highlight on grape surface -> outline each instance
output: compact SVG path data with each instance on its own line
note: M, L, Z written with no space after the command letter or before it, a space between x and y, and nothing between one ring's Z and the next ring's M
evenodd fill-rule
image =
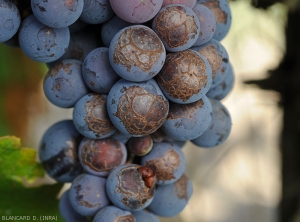
M62 217L66 222L83 221L105 222L117 221L158 222L160 217L173 217L179 214L189 202L193 192L192 182L185 172L186 160L181 149L188 140L200 148L213 148L225 142L231 132L231 116L222 101L230 92L234 83L234 68L231 64L229 56L221 41L228 33L231 23L231 14L228 0L133 0L129 1L117 0L62 0L0 0L0 43L13 47L20 47L26 56L38 62L46 63L48 70L44 78L43 89L46 97L52 104L63 109L73 109L73 118L60 121L50 126L43 136L38 149L39 159L48 175L59 183L71 183L71 187L60 196L59 209Z

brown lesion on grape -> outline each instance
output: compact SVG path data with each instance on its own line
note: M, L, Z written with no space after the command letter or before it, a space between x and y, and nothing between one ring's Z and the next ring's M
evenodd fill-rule
M133 215L132 214L130 215L120 216L113 222L135 222L135 219Z
M126 67L127 71L129 72L133 66L139 67L143 72L149 72L153 66L161 57L165 52L164 46L161 41L155 33L151 30L145 27L135 27L133 28L129 28L124 31L120 36L114 50L113 59L115 64L120 64Z
M226 13L221 9L219 0L209 0L204 3L200 3L202 4L210 9L213 13L216 19L217 24L221 23L226 24L227 22L227 13Z
M101 204L99 203L92 204L87 201L84 200L84 196L86 195L83 190L81 185L80 184L75 186L74 187L75 191L76 189L76 200L79 206L84 206L89 208L93 208L101 206Z
M107 172L118 166L122 163L124 156L123 150L121 145L120 142L112 138L104 138L106 139L98 140L88 140L82 148L81 157L83 163L93 170L97 172Z
M118 180L118 184L115 189L115 193L119 193L123 195L122 201L124 204L132 210L136 210L139 209L144 206L144 205L149 199L153 198L155 189L155 183L153 183L151 187L147 187L143 179L142 175L139 171L140 166L130 166L122 169L120 171L117 176Z
M179 180L178 180L174 183L175 191L176 196L180 199L184 199L188 200L188 196L187 189L189 180L187 176L184 173Z
M147 135L153 132L161 126L165 120L167 116L168 112L168 103L162 95L155 95L150 93L144 89L138 86L133 86L124 89L124 95L121 96L119 100L117 111L114 115L120 119L129 134L134 135Z
M107 98L100 94L91 94L93 95L91 100L87 102L86 101L85 107L86 113L85 122L87 123L89 130L93 131L93 132L98 134L105 135L109 133L113 130L115 129L115 128L110 119L108 115L107 108L106 109Z
M75 12L77 10L78 0L63 0L64 4L65 7L69 10L73 12Z
M158 35L170 48L175 48L184 45L191 39L198 37L198 33L197 29L198 27L194 16L188 15L184 7L180 6L171 6L173 7L168 7L162 12L158 14L155 18L155 28Z
M220 70L223 62L223 58L222 57L218 52L215 46L211 44L210 44L199 50L199 53L203 55L208 61L212 69L212 78L214 79L218 70Z
M183 101L187 101L189 99L194 95L198 94L202 88L206 86L208 79L206 72L206 66L204 60L195 52L191 50L187 50L179 52L173 53L168 53L165 64L162 69L157 76L157 81L162 88L167 92L169 96L175 99L179 99Z
M170 103L169 112L167 118L168 119L181 119L187 117L194 116L197 110L198 109L202 107L203 105L204 104L202 99L192 103L186 104Z
M158 181L168 181L176 178L174 174L180 166L181 162L179 154L175 151L173 150L169 150L160 158L155 158L146 162L146 165L150 167L154 172L156 176Z

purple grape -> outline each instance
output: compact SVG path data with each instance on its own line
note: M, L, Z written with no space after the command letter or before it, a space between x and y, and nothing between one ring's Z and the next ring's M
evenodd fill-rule
M125 79L130 81L137 82L145 81L149 79L154 77L160 71L163 66L166 56L166 52L163 44L160 39L153 30L143 25L133 25L120 30L114 37L111 42L109 48L109 59L112 66L118 75Z
M152 213L147 211L148 210L141 210L139 211L133 211L132 213L136 220L136 222L159 222L159 220L157 216Z
M110 201L106 193L105 185L106 183L106 179L101 177L96 176L84 173L75 178L70 188L69 193L69 199L72 206L76 212L83 216L90 217L95 216L98 211L110 204Z
M7 41L13 37L17 32L20 26L21 20L20 13L17 7L12 0L0 0L0 43Z
M216 21L216 30L214 34L213 38L219 41L221 41L227 34L230 28L232 20L231 10L229 4L227 0L197 0L197 4L198 3L202 4L210 9L213 13L215 17Z
M142 23L146 22L150 20L157 14L160 9L162 5L163 0L134 0L126 1L126 3L122 0L110 0L110 3L112 8L117 15L118 16L122 19L128 22L133 23Z
M152 28L157 34L161 39L167 51L176 52L185 50L191 47L196 41L199 35L200 31L200 23L198 18L194 11L190 8L186 6L178 4L172 4L164 7L160 9L160 10L153 20L152 24Z
M120 18L116 15L113 18L103 23L101 27L101 37L103 42L106 47L109 47L111 41L116 34L122 29L129 26L133 25L134 24L125 21Z
M85 22L89 24L99 24L103 23L113 17L114 13L110 5L110 4L109 0L84 0L84 4L82 14L80 15L80 19Z
M143 156L147 154L152 150L153 144L153 140L151 136L149 135L144 135L146 136L138 137L132 137L128 140L127 147L128 151L133 154L137 156Z
M167 185L163 186L157 185L156 192L154 198L148 208L151 212L159 216L166 217L172 217L177 215L185 208L193 193L193 189L191 181L184 175L174 183Z
M94 93L89 93L81 98L75 105L73 111L73 121L76 128L82 135L88 138L93 139L100 139L108 137L117 131L112 123L108 115L107 110L107 97L108 96Z
M163 0L162 8L163 7L167 5L174 4L179 4L184 5L190 8L193 8L195 6L196 2L196 0Z
M212 107L208 98L205 95L203 98L195 102L188 104L180 104L169 102L169 111L168 116L161 128L164 133L169 136L175 140L185 141L195 139L201 135L207 130L211 123L212 119Z
M220 100L224 99L229 93L232 90L234 83L235 80L234 71L231 64L229 62L229 66L226 74L223 81L221 83L214 87L209 90L207 94L208 97L211 98L215 99Z
M31 7L33 12L35 16L39 21L47 26L54 28L65 28L74 23L79 17L83 9L84 1L82 0L31 0Z
M151 202L153 198L155 189L155 182L156 178L151 169L147 167L143 167L135 164L126 164L128 165L119 166L112 170L107 179L106 186L107 195L110 199L114 205L124 210L134 211L143 209L147 207Z
M68 60L64 60L53 67L48 71L44 79L44 91L45 95L50 102L59 107L64 108L69 108L73 107L80 98L89 93L89 89L85 84L81 74L81 67L82 63L79 61L70 59Z
M64 220L66 222L88 222L89 220L85 217L77 213L73 208L70 202L69 197L69 190L66 190L62 195L60 198L59 203L59 210L60 214Z
M185 166L186 162L184 154L178 146L172 143L164 142L159 143L154 143L151 152L147 155L142 157L141 162L142 165L150 167L156 175L157 179L157 184L161 185L165 185L173 183L179 179L183 174L185 170Z
M112 87L108 95L107 104L108 113L113 123L120 132L134 136L140 136L147 135L154 132L156 130L162 125L166 118L168 113L168 100L164 96L157 84L155 80L151 79L144 82L136 83L121 79Z
M125 145L113 138L109 137L110 138L99 139L95 140L84 138L80 144L79 149L79 159L84 169L89 173L98 176L108 176L109 172L114 168L125 163L127 156L127 151Z
M93 220L93 222L132 222L136 222L135 218L134 217L131 212L127 211L125 211L117 207L113 206L107 206L99 211L95 216Z
M82 68L82 72L83 78L86 84L89 88L95 92L100 93L108 94L111 88L120 78L115 72L111 66L109 60L108 52L108 48L102 47L98 48L97 48L92 51L85 57Z
M40 62L46 62L44 63L52 62L60 58L66 51L68 47L70 40L70 35L68 27L64 28L51 28L43 24L37 20L33 14L24 19L21 24L18 35L19 39L19 43L22 50L27 56L33 60Z
M212 83L211 87L214 87L222 82L229 66L229 57L227 51L223 45L218 41L214 39L212 39L208 42L200 46L197 46L190 48L198 52L206 58L210 65L212 70Z
M38 153L40 161L44 168L46 172L50 177L59 182L70 182L77 176L82 172L83 168L82 168L78 158L78 147L82 137L76 129L74 125L72 120L63 120L54 124L47 129L42 138L38 148Z
M196 101L200 99L207 93L211 86L212 82L212 70L207 60L204 56L193 50L185 50L185 51L170 53L167 56L166 61L162 69L156 77L157 82L162 90L165 96L170 100L177 103L184 104L191 103Z
M200 27L201 27L199 36L197 40L194 44L193 46L197 46L205 44L207 42L213 37L216 30L216 21L215 17L213 13L210 9L205 6L201 4L197 3L193 9L194 13L195 12L199 19L200 23Z
M212 121L210 127L200 136L193 140L191 140L192 143L198 146L203 148L207 148L214 147L221 144L225 141L226 141L230 133L232 124L231 122L231 118L229 113L225 106L221 104L218 100L210 99L210 101L212 105L213 112Z
M126 144L128 140L133 136L126 134L125 134L121 132L118 130L112 135L111 136L111 137L119 141L124 144Z

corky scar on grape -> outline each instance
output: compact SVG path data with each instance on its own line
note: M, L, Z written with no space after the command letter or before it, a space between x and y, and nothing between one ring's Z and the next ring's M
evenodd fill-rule
M84 191L80 191L82 190L82 186L79 184L75 186L74 187L75 191L76 189L76 201L77 201L79 206L84 206L89 208L93 208L101 206L101 205L102 204L98 203L93 204L88 202L89 201L84 200L85 195L86 195Z
M64 64L63 62L59 62L59 63L55 65L55 66L51 68L47 74L46 79L49 76L53 77L57 76L57 75L60 71L62 69L65 71L63 72L70 75L72 72L73 71L69 68L72 66L72 63L68 63Z
M106 139L98 140L89 140L89 142L85 144L83 148L82 147L81 157L84 164L88 166L92 169L98 172L106 172L121 164L122 161L124 156L120 142L112 138L104 138Z
M217 24L220 23L226 24L227 22L227 17L228 17L226 13L221 9L219 0L209 0L211 1L207 1L200 4L202 4L210 9L213 13L216 19Z
M208 61L211 66L212 70L212 78L214 79L218 70L220 70L223 75L225 71L225 70L219 68L222 66L223 60L222 56L219 54L215 46L213 45L209 45L203 48L204 49L199 50L199 54L200 53L207 58Z
M170 97L177 99L181 99L182 101L186 101L194 95L198 94L201 89L206 86L208 81L208 77L206 74L206 67L205 63L201 57L195 52L191 50L187 50L179 52L173 53L168 53L165 64L160 72L157 76L157 81L162 88L167 92Z
M133 215L127 215L123 216L119 216L114 222L135 222L135 219Z
M78 4L78 0L63 0L64 4L65 7L69 10L73 12L77 10Z
M105 135L109 133L115 128L110 119L106 108L107 98L100 94L93 94L93 95L92 99L85 104L86 114L85 120L87 124L89 129L94 132L100 134Z
M127 206L132 210L134 210L142 208L147 201L152 198L153 198L155 189L155 183L152 184L152 187L147 187L143 178L142 174L139 170L140 166L132 166L121 169L120 171L117 175L118 180L118 184L113 192L117 193L121 193L123 195L122 200L122 201L126 207Z
M167 118L168 119L175 119L184 118L186 117L193 118L194 114L196 113L197 109L202 107L203 105L204 104L202 99L192 103L186 104L184 104L170 103L169 112Z
M154 95L150 93L144 89L138 86L132 86L127 88L123 87L122 91L124 90L123 94L119 100L117 111L114 115L119 118L128 132L132 135L147 135L153 132L161 126L166 118L168 113L168 102L160 95Z
M157 14L155 18L155 29L158 34L163 41L171 48L175 48L183 45L187 43L191 39L197 38L197 25L194 16L188 15L184 7L180 6L175 6L173 7L168 7L163 11Z
M175 192L176 196L180 199L184 199L188 200L188 182L189 182L188 178L184 173L181 178L174 183Z
M150 71L152 67L160 58L165 52L164 47L161 41L155 33L151 29L144 27L134 27L125 30L120 36L114 50L113 59L115 64L120 64L125 66L128 72L130 71L132 66L136 66L140 68L144 72Z
M175 151L174 150L170 150L165 153L163 157L159 158L151 159L153 160L146 161L146 165L152 169L154 171L158 181L160 180L163 181L167 181L173 179L175 179L174 173L176 172L180 165L181 161L179 154Z

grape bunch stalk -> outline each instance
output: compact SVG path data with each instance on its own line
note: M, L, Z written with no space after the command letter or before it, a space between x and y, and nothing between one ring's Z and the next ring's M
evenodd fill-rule
M71 183L71 187L60 197L59 211L66 222L77 222L91 221L98 222L158 222L160 217L173 217L179 214L188 203L193 191L192 183L185 172L186 160L181 148L189 141L201 148L211 148L216 147L226 141L231 131L231 116L221 101L231 91L234 81L234 70L230 62L228 53L220 42L228 33L231 23L231 12L227 0L85 0L0 0L0 42L13 47L20 47L24 53L33 60L45 63L49 69L44 78L43 85L44 94L51 103L61 108L73 109L73 118L59 121L48 128L42 138L38 149L39 159L48 175L59 183Z

